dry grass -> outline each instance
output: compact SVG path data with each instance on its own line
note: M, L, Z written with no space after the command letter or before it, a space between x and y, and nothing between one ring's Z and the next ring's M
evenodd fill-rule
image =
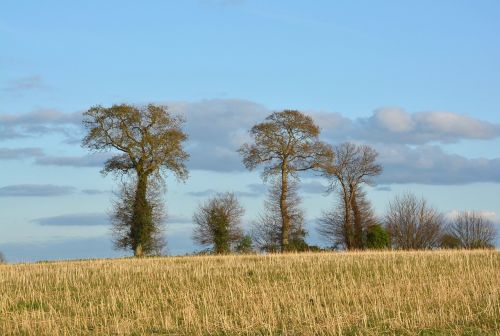
M161 335L365 335L394 334L451 335L460 334L495 335L500 329L500 253L496 251L444 251L430 252L333 253L259 256L187 257L83 261L8 265L0 265L0 335Z

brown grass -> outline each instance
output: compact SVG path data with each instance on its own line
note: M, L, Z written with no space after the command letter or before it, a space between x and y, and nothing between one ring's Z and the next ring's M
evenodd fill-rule
M459 334L496 335L500 329L500 253L496 251L440 251L436 252L376 252L273 255L263 256L179 257L82 261L26 264L0 265L0 335L300 335L368 335L393 334L452 335Z

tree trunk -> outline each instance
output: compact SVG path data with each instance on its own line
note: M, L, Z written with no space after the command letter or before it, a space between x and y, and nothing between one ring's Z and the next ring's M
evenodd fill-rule
M344 240L346 247L347 250L351 250L354 246L353 241L353 232L351 222L351 207L349 197L349 195L345 189L343 190L344 206L344 236L345 234Z
M147 194L148 178L147 174L142 174L138 172L136 191L135 196L133 210L133 219L131 227L131 233L132 247L134 251L134 256L139 257L143 256L145 247L148 243L147 229L151 220L148 201L147 200Z
M353 212L354 236L354 248L359 249L363 249L363 235L362 220L358 205L357 198L356 188L351 186L351 207Z
M280 203L280 207L282 219L282 230L281 248L281 252L286 252L289 248L290 223L288 211L287 198L288 185L287 176L287 167L285 162L282 167L281 178L281 186Z

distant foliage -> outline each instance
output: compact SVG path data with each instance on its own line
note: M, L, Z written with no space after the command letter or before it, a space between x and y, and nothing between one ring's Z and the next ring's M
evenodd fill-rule
M0 264L6 263L6 259L3 253L1 251L0 253Z

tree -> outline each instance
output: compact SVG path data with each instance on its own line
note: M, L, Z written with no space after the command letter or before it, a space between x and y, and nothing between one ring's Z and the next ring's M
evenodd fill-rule
M238 243L238 245L236 247L236 252L240 253L241 254L248 254L253 252L253 241L251 235L244 235L240 240Z
M373 224L367 228L366 233L366 248L371 249L385 249L390 248L390 236L386 229L384 229L382 225L378 224Z
M102 151L115 150L120 153L106 160L102 174L113 173L119 176L133 178L135 187L131 209L131 218L129 222L129 242L126 246L131 248L137 257L154 252L154 247L152 234L154 225L152 208L148 201L148 189L152 181L163 184L168 171L172 172L179 180L185 180L188 174L185 162L188 158L188 154L183 150L182 146L187 137L181 128L183 122L182 118L172 115L165 106L151 104L144 106L135 106L123 104L107 108L100 106L93 107L84 113L83 123L88 132L82 143L86 147L93 151Z
M112 232L114 247L122 250L132 249L134 245L132 233L130 229L133 225L134 213L134 203L135 197L136 183L133 179L132 181L124 181L121 186L120 191L115 194L113 210L110 215L112 226L111 232ZM152 255L162 255L166 242L164 235L164 224L166 217L165 207L161 196L162 192L162 186L157 183L150 183L146 197L150 213L151 225L143 229L150 230L146 233L149 238L145 250Z
M6 261L5 257L1 251L0 253L0 264L6 263Z
M243 236L243 231L241 228L241 220L244 213L244 209L239 203L234 193L219 193L200 206L193 217L194 222L196 226L193 233L193 240L201 245L207 246L211 246L215 254L226 254L232 251L237 243L239 243Z
M281 250L283 224L282 226L281 202L280 197L282 191L280 179L274 179L271 184L267 197L264 203L264 210L257 221L254 226L252 235L257 246L260 250L270 252L276 252ZM290 225L289 232L289 243L288 250L303 250L306 244L304 239L308 232L304 228L304 213L300 206L301 200L298 194L298 182L293 180L289 182L285 201Z
M494 224L479 213L474 211L463 211L458 213L447 228L447 233L450 237L450 238L455 240L460 248L468 249L491 248L494 246L494 242L496 235L496 230Z
M460 241L455 237L447 233L446 233L442 235L440 241L440 247L446 249L459 249L460 247Z
M369 202L364 191L360 187L353 197L355 197L355 203L351 200L349 204L356 204L356 213L352 207L347 207L348 214L345 213L346 209L343 197L344 193L339 191L341 202L339 202L330 210L323 213L319 220L318 232L327 240L333 244L333 248L338 249L347 249L353 238L353 234L352 224L356 215L360 227L362 232L362 240L360 244L361 248L367 247L366 235L369 228L377 223L377 219Z
M360 249L364 248L363 241L363 223L365 220L358 201L362 199L367 202L366 197L357 197L357 194L361 192L360 189L363 184L372 184L372 178L382 173L382 166L376 163L378 153L371 147L364 145L358 145L347 142L339 145L334 148L335 155L329 164L323 170L323 175L328 179L330 184L329 188L330 192L340 187L340 192L343 208L342 212L344 216L343 221L344 244L347 249Z
M386 227L390 234L393 247L397 249L428 249L438 247L442 236L444 221L443 216L435 209L429 206L423 198L419 199L411 193L407 193L396 197L389 205L389 209L386 215Z
M280 202L281 228L280 247L281 251L287 251L289 248L291 228L290 216L286 201L288 191L289 177L298 178L298 173L309 170L318 170L333 157L332 148L319 140L320 129L313 121L311 117L295 110L285 110L280 112L275 112L268 116L265 121L252 127L250 133L254 142L245 144L238 151L243 157L243 161L248 170L252 170L261 165L265 166L262 175L264 180L272 176L278 176L281 188L279 198Z

